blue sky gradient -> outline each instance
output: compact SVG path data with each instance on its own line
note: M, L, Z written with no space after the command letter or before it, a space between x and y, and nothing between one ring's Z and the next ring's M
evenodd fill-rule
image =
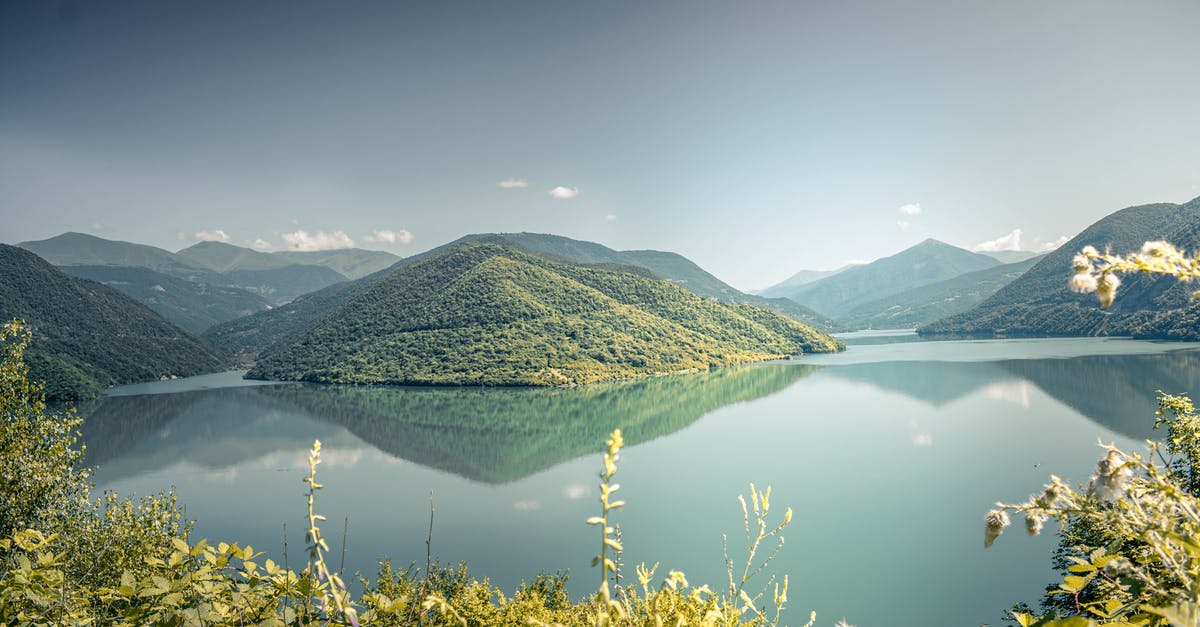
M650 248L680 252L742 290L764 287L795 272L884 256L931 236L967 248L1020 231L1020 247L1037 250L1126 205L1200 197L1200 2L1055 1L582 2L0 2L0 240L13 243L74 230L177 250L207 236L278 249L347 243L410 255L473 231L555 232L621 249Z

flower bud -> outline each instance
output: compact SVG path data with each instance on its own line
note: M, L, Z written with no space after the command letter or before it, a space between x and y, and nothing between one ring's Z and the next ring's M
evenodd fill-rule
M1068 285L1070 290L1077 293L1089 293L1097 290L1097 282L1096 277L1086 272L1073 275Z
M1098 280L1096 289L1102 307L1107 308L1111 305L1115 298L1116 293L1121 281L1115 274L1105 272Z
M991 510L985 516L985 540L984 544L985 548L990 546L994 541L1010 523L1009 515L1004 510Z

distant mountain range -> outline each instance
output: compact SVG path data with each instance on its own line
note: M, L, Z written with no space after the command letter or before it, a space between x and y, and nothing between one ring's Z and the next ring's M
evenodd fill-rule
M26 356L33 379L46 382L46 396L53 401L88 397L111 385L156 379L162 376L186 376L219 370L224 367L224 361L207 346L141 304L105 285L68 276L31 252L16 247L0 244L0 320L24 319L33 333L33 342Z
M720 303L656 278L640 267L566 263L507 246L470 242L450 246L399 268L354 295L318 323L261 356L248 377L342 383L541 385L575 384L644 375L699 370L802 353L841 350L841 343L778 313L745 304Z
M24 242L17 244L57 266L97 266L143 268L192 282L242 289L260 296L275 305L283 304L301 295L348 279L359 278L394 264L401 258L386 252L355 249L315 252L280 252L266 253L218 242L201 242L176 253L145 245L109 240L85 234L70 232L45 240ZM128 292L137 299L144 286ZM121 283L115 282L114 287L122 289Z
M783 296L836 319L851 312L858 306L919 287L959 276L965 273L999 266L1001 262L990 256L972 252L932 239L927 239L919 244L894 255L880 259L868 264L854 266L820 280L789 287L773 286L764 292Z
M1087 245L1121 254L1137 251L1145 241L1164 239L1190 251L1200 248L1200 202L1199 198L1184 204L1154 204L1129 207L1109 215L1090 226L1062 247L1044 257L1025 273L970 310L920 327L919 332L928 336L949 334L995 336L1012 335L1055 336L1102 335L1131 335L1137 337L1166 337L1180 339L1200 339L1200 308L1192 294L1197 289L1195 284L1178 283L1174 278L1145 275L1125 275L1112 309L1101 309L1095 294L1075 294L1067 290L1071 258Z

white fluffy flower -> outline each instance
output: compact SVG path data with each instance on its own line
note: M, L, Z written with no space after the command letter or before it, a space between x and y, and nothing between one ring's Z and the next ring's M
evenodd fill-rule
M1073 275L1068 286L1071 291L1079 293L1089 293L1097 290L1097 278L1093 275L1085 272Z

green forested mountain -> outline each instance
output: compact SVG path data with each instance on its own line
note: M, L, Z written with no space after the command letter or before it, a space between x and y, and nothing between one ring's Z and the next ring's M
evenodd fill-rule
M214 325L271 309L270 303L262 297L239 288L202 282L187 281L142 267L67 265L58 268L72 276L108 285L148 307L172 323L195 335L199 335Z
M219 272L232 285L260 295L275 304L283 304L299 296L346 280L345 276L323 265L302 265L282 257L220 242L200 242L175 254L177 258L193 266Z
M0 320L25 319L33 332L33 343L27 356L33 379L46 381L47 398L56 400L86 397L109 385L156 379L163 375L187 376L222 369L222 361L206 346L152 311L112 288L66 275L31 252L15 247L0 244Z
M656 276L670 281L698 295L729 303L748 303L776 311L825 333L847 330L830 318L807 307L786 299L746 294L721 281L684 256L671 252L649 250L617 251L596 243L577 240L555 235L528 233L492 233L467 235L447 246L465 242L482 242L514 247L540 255L552 257L575 263L594 264L617 264L643 267L653 272Z
M248 377L344 383L546 385L575 384L635 376L694 370L841 348L840 342L778 314L745 305L728 305L702 298L671 283L628 272L564 263L503 246L473 243L453 246L400 268L361 291L313 327L262 356Z
M926 240L894 255L867 264L849 268L835 275L779 293L793 300L834 318L846 315L857 306L919 287L971 272L1001 265L998 260L931 239Z
M1125 275L1112 309L1101 309L1095 294L1074 294L1067 289L1071 259L1086 244L1121 254L1137 251L1145 241L1164 239L1192 252L1200 246L1200 198L1185 204L1155 204L1130 207L1113 213L1090 226L1065 245L1045 257L1026 273L969 311L934 322L918 329L922 335L954 334L971 335L1133 335L1141 337L1174 337L1180 339L1200 339L1200 327L1193 324L1199 312L1192 295L1197 285L1178 283L1174 278L1143 275Z
M1040 259L1036 257L1021 262L1001 265L960 275L943 281L911 289L904 292L859 305L838 319L843 324L858 329L890 329L913 328L970 309L1031 268Z
M471 234L453 242L400 260L392 267L399 268L439 254L448 248L469 242L488 243L511 246L533 253L575 263L638 266L650 270L654 275L671 281L701 296L729 302L744 302L776 311L825 333L849 329L789 299L760 297L742 293L718 280L682 256L654 251L618 252L598 244L552 235L519 233L515 234ZM205 334L206 339L248 363L272 345L314 324L347 299L388 274L386 270L347 283L334 285L306 295L280 307L247 318L218 325Z

